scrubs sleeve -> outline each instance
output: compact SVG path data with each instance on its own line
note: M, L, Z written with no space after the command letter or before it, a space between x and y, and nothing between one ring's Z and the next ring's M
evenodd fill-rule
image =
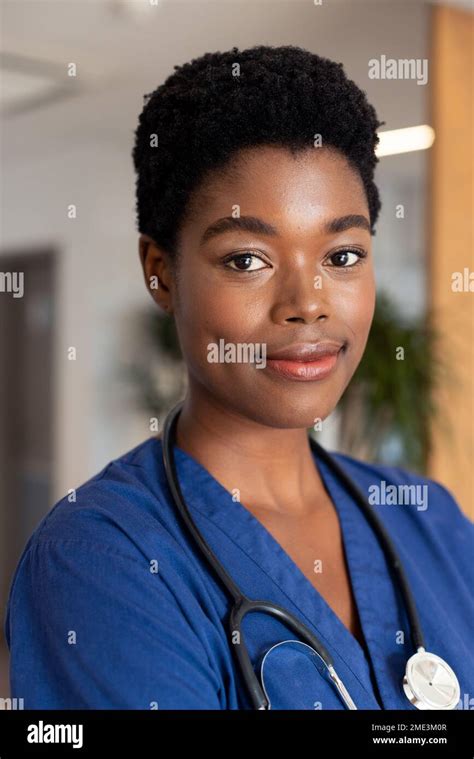
M158 572L152 571L146 560L104 544L72 539L36 540L24 554L12 585L7 635L9 639L11 659L10 673L12 697L24 698L24 709L222 709L219 698L219 679L210 662L202 641L186 615L186 610Z

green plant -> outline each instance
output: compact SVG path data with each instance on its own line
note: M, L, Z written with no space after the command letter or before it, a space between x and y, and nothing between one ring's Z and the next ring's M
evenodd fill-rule
M409 467L421 472L425 471L429 451L430 423L436 413L435 391L446 370L437 350L438 337L429 320L424 318L408 320L387 294L379 292L373 322L364 355L338 406L340 429L340 447L342 451L360 458Z
M122 363L119 370L123 379L134 388L137 406L155 416L160 417L184 396L186 385L186 376L174 320L170 315L163 315L154 307L137 314L135 330L130 350L133 355L126 364Z

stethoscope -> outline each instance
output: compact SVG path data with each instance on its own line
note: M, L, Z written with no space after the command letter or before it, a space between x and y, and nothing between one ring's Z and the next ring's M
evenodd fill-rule
M265 686L260 684L250 659L241 626L245 615L252 612L263 612L280 620L302 639L304 644L323 663L323 669L347 708L353 710L357 709L346 687L335 671L333 661L327 649L313 633L289 611L270 601L249 599L236 584L220 563L196 526L182 495L176 472L173 449L176 442L176 423L184 402L182 401L169 412L164 424L162 446L164 466L168 485L177 509L198 546L234 601L229 618L229 628L233 650L254 709L271 709L271 704ZM424 638L414 600L403 569L393 544L384 527L357 486L347 475L332 456L314 440L310 438L312 448L332 470L357 502L373 528L397 579L406 609L415 653L408 659L402 684L404 692L412 705L421 710L451 710L456 708L460 698L460 686L455 673L442 658L425 650ZM261 670L261 678L263 683L263 673L264 657ZM287 641L296 644L302 641ZM276 644L270 651L280 645Z

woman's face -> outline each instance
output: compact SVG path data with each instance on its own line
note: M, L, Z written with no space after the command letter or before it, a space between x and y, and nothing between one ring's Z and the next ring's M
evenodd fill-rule
M368 208L362 181L340 152L314 148L294 156L283 148L265 146L241 151L225 171L213 174L194 194L180 234L179 281L167 273L170 290L159 295L174 314L184 360L187 364L192 398L202 394L241 416L274 428L307 428L332 413L363 355L374 312L375 290ZM310 347L322 342L338 354L319 360L320 374L306 381L274 370L280 366L269 361L274 352L293 347ZM255 361L210 361L209 345L255 345Z

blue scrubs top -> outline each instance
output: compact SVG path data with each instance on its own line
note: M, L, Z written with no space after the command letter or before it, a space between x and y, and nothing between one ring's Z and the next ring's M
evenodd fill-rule
M77 489L75 503L65 496L45 516L26 545L11 583L5 630L11 656L11 696L24 699L25 709L241 709L252 708L229 645L227 619L231 601L182 525L171 502L162 464L161 440L151 437L109 465ZM194 458L176 446L175 455L179 483L194 520L222 564L248 597L270 600L288 609L315 633L331 653L337 671L359 709L414 709L402 690L406 660L414 653L403 603L378 542L358 506L315 453L314 460L339 516L349 570L366 644L364 649L266 528ZM427 507L405 503L374 505L400 555L420 616L428 650L444 658L456 672L462 689L458 708L467 708L474 689L473 633L474 629L474 527L443 485L393 467L370 465L341 454L333 455L368 497L374 484L427 486ZM273 709L345 709L332 684L323 678L304 645L285 644L272 649L265 662L265 682ZM243 626L250 657L258 672L265 653L277 643L295 639L295 635L279 621L260 612L246 616Z

